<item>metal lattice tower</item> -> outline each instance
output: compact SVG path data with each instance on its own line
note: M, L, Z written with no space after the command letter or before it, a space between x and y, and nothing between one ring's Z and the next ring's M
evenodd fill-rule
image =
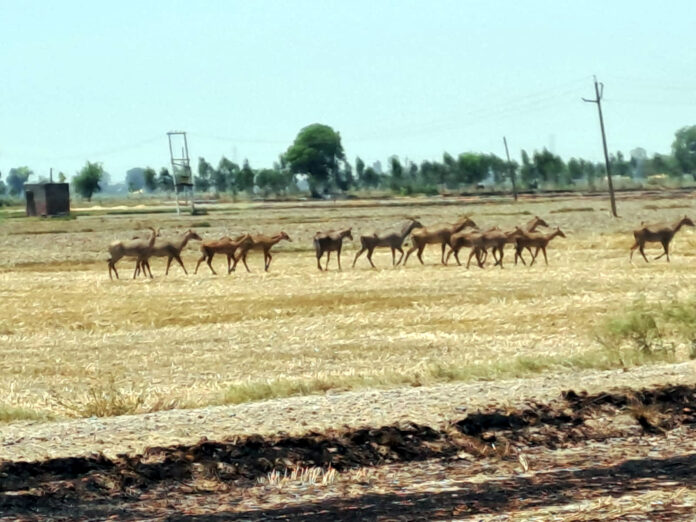
M172 174L175 192L177 215L180 215L179 193L190 194L191 208L192 215L195 213L194 196L194 188L187 141L186 132L180 131L171 131L167 133L169 143L170 157L172 169ZM180 156L175 155L175 145L180 146L181 150Z

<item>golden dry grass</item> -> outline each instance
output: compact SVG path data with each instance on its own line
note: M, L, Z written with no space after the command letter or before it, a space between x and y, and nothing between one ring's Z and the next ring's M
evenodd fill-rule
M165 214L115 216L91 215L65 221L8 218L0 223L0 295L4 307L0 319L0 406L59 414L74 413L97 397L108 397L143 410L216 403L248 399L332 388L408 384L470 378L493 378L563 366L601 364L586 361L601 348L593 341L595 329L609 316L621 312L638 298L660 302L689 297L696 278L692 265L696 251L696 237L690 229L676 236L672 263L628 261L632 230L641 221L672 220L694 208L692 198L664 201L620 200L620 221L609 218L606 201L593 199L508 203L470 201L450 206L427 200L402 200L379 206L366 202L311 204L231 205L203 217L178 217ZM426 267L413 257L405 269L390 269L391 254L378 252L374 259L380 270L371 270L364 256L350 269L360 233L392 227L414 213L426 225L451 222L466 212L482 226L522 224L537 214L566 231L568 239L556 239L549 248L550 266L518 267L508 263L504 270L439 266L439 252L432 246L425 252ZM271 233L284 229L294 241L277 245L270 273L263 273L260 253L249 254L250 275L243 268L230 276L213 276L205 265L187 278L177 265L165 279L162 259L151 262L156 279L131 281L132 261L120 261L121 281L108 280L106 247L113 239L127 239L147 225L162 226L165 236L198 224L208 224L198 230L205 239L247 231ZM353 225L356 240L344 248L343 273L335 272L335 257L327 274L317 271L311 239L316 231ZM198 253L195 242L182 256L192 274ZM215 258L215 267L224 274L224 258Z

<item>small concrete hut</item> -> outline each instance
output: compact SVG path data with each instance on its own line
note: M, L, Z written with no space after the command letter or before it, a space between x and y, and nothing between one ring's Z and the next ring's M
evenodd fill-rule
M40 216L44 217L69 215L70 211L70 204L69 183L37 183L37 184L24 184L26 200L26 212L27 216Z

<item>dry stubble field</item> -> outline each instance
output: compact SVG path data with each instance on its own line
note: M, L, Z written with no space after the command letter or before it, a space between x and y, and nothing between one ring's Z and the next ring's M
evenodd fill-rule
M0 317L0 460L0 519L27 520L47 518L88 519L312 520L475 519L501 520L692 519L696 504L694 437L696 402L689 338L674 337L676 356L641 359L596 340L607 318L624 316L638 300L656 306L687 302L681 311L690 322L696 241L691 229L676 236L672 263L627 262L632 228L641 221L673 220L694 209L692 197L620 200L621 220L610 219L604 200L575 198L517 203L468 200L448 202L421 200L311 204L234 205L211 210L207 216L176 218L168 214L104 215L103 211L80 212L75 220L4 219L0 224L0 296L4 305ZM550 265L471 268L440 266L436 248L426 250L426 267L411 259L407 268L392 269L387 252L374 256L380 270L371 270L364 258L351 270L356 241L345 248L344 271L317 272L310 240L315 231L352 225L356 235L399 225L405 215L416 215L427 225L452 222L466 212L482 226L512 227L538 214L567 233L549 247ZM249 256L253 272L214 276L205 268L186 277L177 267L165 278L161 259L153 262L155 280L130 280L131 262L120 262L122 281L109 281L106 268L106 244L115 239L130 237L149 225L161 227L167 236L192 226L207 239L243 232L288 232L294 242L280 244L269 274L262 273L260 254ZM208 407L101 419L60 420L66 416L114 415L199 406ZM183 256L191 272L198 256L195 243ZM256 402L261 399L314 393L322 395ZM595 394L564 393L570 388Z
M621 220L610 219L604 199L529 200L518 203L465 200L452 204L423 200L391 202L380 205L367 202L237 205L201 216L177 218L169 214L105 215L95 212L69 220L4 219L0 224L0 292L4 309L0 317L0 405L21 410L18 416L88 414L96 396L114 396L140 411L240 402L251 399L335 389L422 384L461 379L512 377L539 370L538 364L570 368L582 364L597 365L592 355L600 349L594 334L607 316L622 312L638 298L659 302L688 297L695 281L696 237L691 229L676 235L672 262L645 263L636 256L632 266L627 258L634 226L641 221L673 220L694 210L694 199L627 199L619 202ZM566 232L567 238L554 240L549 249L549 266L514 266L508 249L505 268L440 266L438 247L427 247L423 267L413 255L406 268L392 269L388 250L373 257L380 270L371 270L364 255L351 269L359 234L399 226L405 215L417 215L425 225L454 222L461 214L468 214L481 226L513 227L539 215ZM245 231L271 233L284 229L294 241L278 244L269 274L263 272L261 254L250 253L251 274L242 269L224 276L224 258L214 259L220 276L213 276L204 264L193 274L199 251L195 241L182 254L190 275L186 276L177 265L164 278L162 260L153 260L154 280L132 280L132 261L119 262L121 281L108 280L106 246L114 239L129 238L146 226L161 226L166 237L193 226L206 240ZM345 245L342 273L332 264L328 273L318 272L310 238L316 231L353 225L356 240Z

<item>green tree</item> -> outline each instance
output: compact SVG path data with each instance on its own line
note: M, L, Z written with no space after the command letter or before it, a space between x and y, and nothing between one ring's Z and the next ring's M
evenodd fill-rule
M157 188L157 173L152 167L148 167L143 170L144 188L149 192L154 192Z
M623 176L628 176L630 171L631 164L626 160L622 152L618 151L615 155L611 153L610 158L611 172L616 175Z
M397 191L404 186L404 169L397 155L389 157L390 188L394 191Z
M198 175L194 178L195 190L204 192L210 189L211 183L213 179L215 170L210 163L207 162L203 157L199 157L198 166Z
M675 134L675 139L672 145L672 154L677 164L683 173L692 174L696 180L696 125L681 128Z
M24 192L24 185L28 180L29 177L33 175L33 171L26 166L13 168L9 172L7 178L7 184L9 187L9 194L13 196L21 196Z
M666 174L670 176L676 176L681 174L681 170L674 157L670 155L666 155L655 153L649 162L647 170L651 175L660 174Z
M285 194L291 181L292 175L286 171L285 172L278 168L274 168L272 169L262 169L257 172L255 179L255 184L262 191L264 196L268 196L271 192L277 195Z
M254 181L255 175L253 170L250 166L248 159L245 159L236 181L237 190L241 192L246 192L249 194L253 194L254 185Z
M158 187L162 190L168 193L172 192L174 189L174 183L173 178L166 167L162 167L158 175L157 182Z
M355 169L357 177L358 182L361 183L364 176L365 168L365 164L363 160L359 157L356 157L355 165Z
M507 162L495 154L489 154L487 155L482 155L481 159L487 176L488 174L492 174L495 183L500 183L509 177L509 168ZM513 162L513 172L515 167Z
M539 175L534 165L530 160L529 156L526 150L522 150L521 155L522 165L520 171L520 175L522 183L527 186L533 188L537 186L539 179Z
M2 175L0 172L0 196L3 195L5 195L7 190L6 184L2 180Z
M486 179L488 172L487 164L482 155L473 153L464 153L459 155L456 161L455 175L454 179L457 185L466 184L476 184Z
M535 168L543 182L550 183L558 185L562 183L563 179L563 172L565 169L565 164L561 158L544 148L541 152L535 151L533 155L533 161Z
M75 190L83 197L90 201L93 193L101 191L100 182L104 173L101 163L92 163L87 161L86 165L80 170L72 180Z
M67 179L65 174L61 171L58 175L58 181L61 183L65 183L66 179Z
M222 192L231 189L235 194L237 190L236 183L237 177L240 171L239 165L223 156L219 162L214 176L213 183L218 192Z
M300 130L296 138L285 154L285 158L293 174L307 174L311 192L315 197L322 191L326 193L337 179L339 168L339 162L346 160L341 142L340 134L327 125L317 124L312 124Z
M379 186L381 180L380 176L377 172L373 167L367 167L364 171L361 181L362 185L367 188L375 188Z
M343 168L338 171L336 179L336 183L339 189L343 191L347 191L355 185L355 181L353 173L353 169L351 165L346 161L343 162Z
M126 184L128 188L129 192L136 192L143 189L145 185L144 174L144 169L139 167L130 169L126 173Z

